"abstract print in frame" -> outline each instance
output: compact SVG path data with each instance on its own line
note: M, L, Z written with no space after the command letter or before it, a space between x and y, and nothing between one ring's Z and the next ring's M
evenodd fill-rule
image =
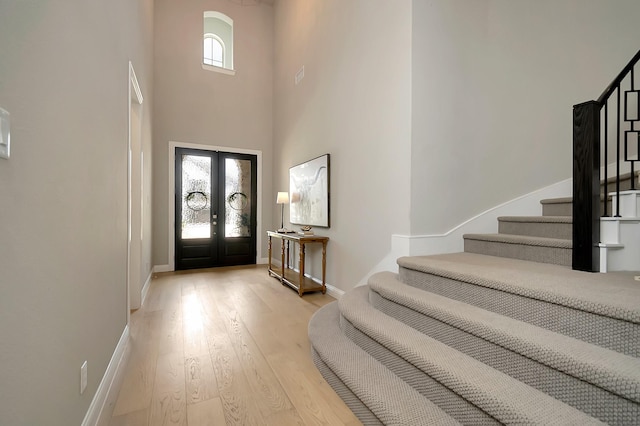
M290 188L290 223L295 224L322 227L330 227L329 200L329 188L330 170L329 153L321 156L290 168L289 172Z

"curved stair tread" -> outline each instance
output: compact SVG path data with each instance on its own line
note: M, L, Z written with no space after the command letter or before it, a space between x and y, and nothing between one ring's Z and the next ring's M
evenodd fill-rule
M369 288L384 298L505 348L580 380L585 381L636 403L640 402L640 359L591 344L471 305L410 286L399 281L396 274L389 272L381 272L369 277Z
M587 425L604 423L509 376L432 338L373 308L368 302L368 286L360 286L345 294L339 301L340 314L357 329L456 393L500 422L508 424L574 424Z
M630 273L620 273L598 274L586 272L574 271L567 267L471 253L454 253L441 255L402 257L397 260L398 265L403 268L519 295L526 297L638 324L640 324L640 286Z
M539 247L567 248L568 249L572 248L572 241L567 239L562 239L542 237L525 236L510 234L474 234L470 233L462 235L465 240L473 240L491 242Z
M383 424L410 425L427 424L450 425L459 425L459 423L399 378L374 358L342 334L339 324L340 315L338 306L335 302L324 306L316 312L309 322L308 334L313 348L322 361L367 407Z

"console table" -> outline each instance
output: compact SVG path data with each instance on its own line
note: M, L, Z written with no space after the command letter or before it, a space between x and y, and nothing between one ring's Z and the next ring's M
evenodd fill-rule
M326 292L326 248L329 238L327 237L312 235L300 235L293 233L280 233L267 230L268 238L269 275L280 279L281 283L289 286L298 291L300 297L306 292L321 291L324 295ZM317 283L311 279L305 276L305 246L308 244L322 244L322 284ZM272 262L272 239L277 239L281 240L281 258L280 268L276 269ZM289 263L290 243L299 245L299 270L297 273Z

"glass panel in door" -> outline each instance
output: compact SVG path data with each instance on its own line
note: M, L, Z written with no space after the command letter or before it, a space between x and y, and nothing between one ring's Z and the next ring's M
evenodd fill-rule
M198 156L194 155L182 155L182 200L181 239L198 239L211 237L211 164L211 157Z
M225 215L225 238L242 237L251 237L252 188L251 181L252 173L251 161L247 160L231 158L225 158L225 198L226 202Z
M220 234L218 253L220 264L228 265L251 264L256 263L256 246L257 180L256 165L257 159L256 155L225 153L219 153L221 171L220 180L224 187L219 189L224 198L219 201L224 211L220 211L221 223L224 227Z
M213 152L189 149L176 149L175 216L175 266L177 270L216 266L218 261L217 244L217 221L216 210L218 205L216 196L218 161L218 154Z

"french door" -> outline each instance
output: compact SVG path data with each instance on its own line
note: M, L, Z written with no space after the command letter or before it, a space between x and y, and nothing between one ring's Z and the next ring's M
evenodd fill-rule
M256 264L256 245L257 177L256 168L257 160L255 155L230 153L181 148L176 148L175 163L175 233L175 270L247 264Z

